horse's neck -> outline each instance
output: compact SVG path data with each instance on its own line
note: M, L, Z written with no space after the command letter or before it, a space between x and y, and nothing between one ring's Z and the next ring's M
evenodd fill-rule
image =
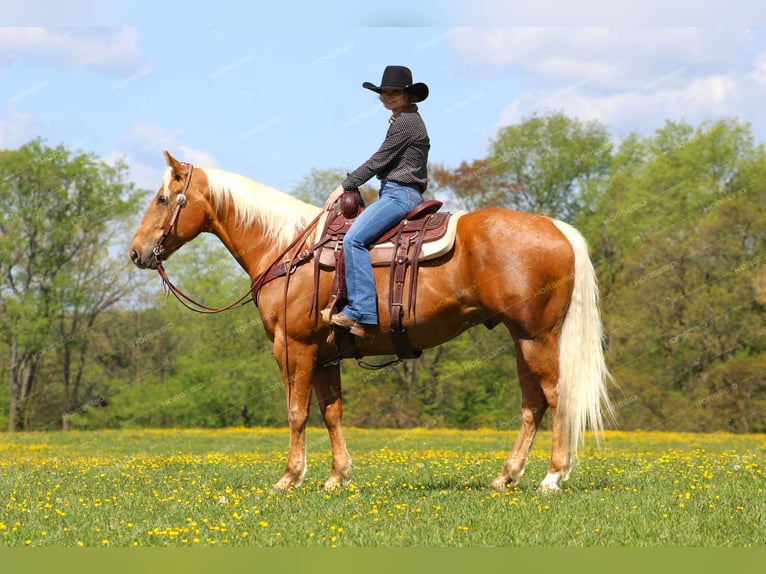
M211 225L209 231L217 236L232 255L252 279L264 272L282 255L288 244L285 240L278 241L268 235L257 222L245 228L236 219L233 209L230 209L225 217L221 216ZM297 225L294 221L288 225ZM296 236L300 233L296 230Z
M245 228L236 221L234 214L231 210L225 217L218 217L210 227L209 231L218 237L227 249L252 279L266 271L269 265L273 263L287 245L282 242L277 242L267 236L263 229L257 223Z
M301 230L304 219L313 217L313 211L319 212L319 208L314 208L288 195L239 175L208 168L207 173L210 184L208 200L210 205L208 230L216 234L231 253L252 278L265 271Z

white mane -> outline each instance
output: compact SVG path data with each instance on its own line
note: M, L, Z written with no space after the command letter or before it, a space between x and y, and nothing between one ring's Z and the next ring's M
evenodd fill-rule
M246 228L256 224L262 229L266 237L284 246L294 239L316 215L320 209L281 191L238 174L214 168L202 168L207 176L212 203L219 212L227 208L230 201L235 210L235 223Z

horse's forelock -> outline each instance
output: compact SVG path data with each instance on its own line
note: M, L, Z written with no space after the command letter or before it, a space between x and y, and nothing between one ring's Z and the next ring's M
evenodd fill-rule
M172 170L169 166L165 168L163 175L163 180L162 193L165 198L169 197L170 193L170 188L169 190L170 183L172 179Z

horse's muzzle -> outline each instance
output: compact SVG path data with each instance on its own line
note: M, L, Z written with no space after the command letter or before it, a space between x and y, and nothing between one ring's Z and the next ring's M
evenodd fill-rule
M131 260L138 268L145 269L156 269L159 262L157 257L153 251L150 251L147 257L143 257L137 248L132 248L130 254Z

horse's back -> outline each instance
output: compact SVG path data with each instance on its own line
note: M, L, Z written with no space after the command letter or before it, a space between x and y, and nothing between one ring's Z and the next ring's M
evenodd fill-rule
M501 208L487 208L471 212L463 216L458 223L456 246L471 257L486 260L489 265L494 261L502 261L515 262L515 266L534 271L536 273L558 275L562 270L566 273L570 271L574 261L574 254L570 243L551 218L534 214Z

